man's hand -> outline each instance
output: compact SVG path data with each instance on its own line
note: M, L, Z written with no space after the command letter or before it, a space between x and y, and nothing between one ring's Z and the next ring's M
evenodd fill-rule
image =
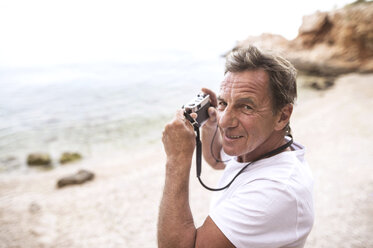
M184 110L178 110L174 119L168 124L166 126L164 130L162 139L164 147L167 157L167 161L171 162L177 162L177 164L189 164L189 168L190 166L192 157L195 146L195 135L193 127L188 120L185 119L184 114ZM195 118L195 114L191 116ZM176 164L172 163L170 164Z

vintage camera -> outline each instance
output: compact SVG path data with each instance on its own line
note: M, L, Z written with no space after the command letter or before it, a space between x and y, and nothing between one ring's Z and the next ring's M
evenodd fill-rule
M209 95L204 93L199 93L196 98L192 100L188 103L183 106L184 111L189 114L193 113L197 113L197 117L196 121L197 126L200 128L209 117L208 112L208 108L211 106L210 99ZM187 117L190 122L194 125L195 123L194 123Z

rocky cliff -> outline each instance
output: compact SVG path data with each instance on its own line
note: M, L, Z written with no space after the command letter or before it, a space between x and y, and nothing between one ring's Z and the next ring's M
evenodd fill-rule
M280 52L292 62L299 71L309 74L325 76L335 76L346 73L353 72L373 72L373 2L358 1L343 8L328 12L318 12L312 15L303 17L303 22L299 30L298 36L293 40L289 41L279 35L265 34L255 37L248 37L246 40L238 42L237 47L244 47L252 44L265 49L270 49Z

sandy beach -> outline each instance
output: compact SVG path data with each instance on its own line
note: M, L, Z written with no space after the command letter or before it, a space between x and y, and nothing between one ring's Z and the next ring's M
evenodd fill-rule
M97 248L124 247L156 247L156 227L159 204L163 186L165 157L163 153L161 141L141 151L125 151L109 158L101 157L83 160L77 163L65 165L49 171L31 171L27 173L0 174L0 248L11 247L76 248L93 247ZM315 179L315 224L305 247L312 248L332 247L343 248L364 248L373 247L373 163L373 74L350 74L339 78L333 87L325 91L300 90L297 104L292 119L292 127L295 139L307 147L307 158ZM202 188L196 180L194 167L191 174L191 206L197 227L201 224L207 215L211 193ZM95 179L85 184L57 189L56 182L60 177L74 172L84 167L95 173ZM208 185L213 185L219 179L219 172L212 171L204 163L202 176Z

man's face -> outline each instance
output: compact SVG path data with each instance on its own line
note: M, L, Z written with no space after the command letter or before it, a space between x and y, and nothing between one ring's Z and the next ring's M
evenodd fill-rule
M275 127L279 114L274 115L272 109L272 102L268 82L269 78L267 73L263 69L257 70L250 70L242 72L228 72L225 77L224 81L221 83L220 94L218 98L218 123L222 138L222 145L226 154L233 156L239 156L240 160L245 161L266 152L271 148L270 139L275 131Z

